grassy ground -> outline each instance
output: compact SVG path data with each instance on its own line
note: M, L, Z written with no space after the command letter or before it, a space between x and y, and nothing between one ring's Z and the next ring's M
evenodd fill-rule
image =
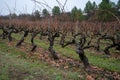
M118 58L112 58L104 54L100 54L100 52L96 52L92 50L86 50L85 53L88 58L91 65L93 65L106 69L111 71L115 71L120 72L120 59ZM75 48L73 46L69 46L64 48L61 48L61 46L57 44L55 44L54 48L58 53L68 57L70 57L74 59L79 60L79 57L78 56L75 52ZM43 49L48 49L49 42L48 42L44 40L40 40L37 38L36 37L35 42L39 47L45 48ZM17 34L14 34L13 37L18 40L21 38L21 35ZM30 43L30 36L26 38L25 42ZM113 53L115 50L112 50ZM118 51L117 55L119 53Z
M7 44L0 40L0 80L80 80L78 79L83 80L85 79L85 75L83 71L83 74L77 73L78 72L67 71L67 70L54 67L51 66L46 63L39 60L38 60L34 62L29 58L27 58L26 53L23 52L18 49L13 47L9 47Z
M32 58L28 57L26 52L23 51L18 48L15 48L15 45L8 46L8 40L1 40L0 38L0 80L41 80L39 79L44 80L85 80L86 78L86 72L83 71L79 73L79 72L63 69L54 67L45 62L39 60L33 61ZM87 56L91 65L94 65L104 69L107 70L120 72L120 59L114 58L112 58L108 56L101 54L99 54L100 52L97 54L92 50L86 50L85 53ZM77 54L75 52L75 48L73 46L69 46L64 48L61 48L61 46L57 44L55 44L55 46L54 47L58 54L62 54L64 56L72 58L76 60L79 60L79 58ZM46 50L48 49L48 45L50 43L45 40L39 40L37 37L34 42L40 47ZM12 35L15 40L19 40L21 38L22 34L14 34ZM30 36L28 36L25 40L26 43L30 43ZM12 41L16 44L18 42L14 41ZM26 49L30 50L30 47ZM111 51L114 52L114 50ZM101 76L100 74L101 78L103 75ZM57 41L55 42L58 43Z

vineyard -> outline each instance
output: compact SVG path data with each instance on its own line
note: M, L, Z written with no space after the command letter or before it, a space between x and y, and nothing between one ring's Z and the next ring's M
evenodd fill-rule
M0 22L1 36L1 40L6 41L5 39L9 39L8 40L7 42L9 46L19 48L28 53L28 56L32 56L29 58L35 57L35 59L39 58L48 62L50 60L50 64L55 64L55 66L62 66L69 69L69 65L75 67L80 66L82 62L86 71L87 70L89 73L89 70L98 72L98 70L95 70L94 67L95 66L91 67L92 64L89 63L89 58L85 55L87 54L90 58L94 57L93 58L95 57L90 55L100 56L98 57L104 57L105 61L106 59L110 59L112 61L117 60L115 63L119 62L120 57L119 53L120 47L120 39L118 39L119 33L119 24L118 22L102 23L85 21L81 22L77 22L77 23L69 21L62 21L56 18L49 18L49 22L48 19L44 19L40 21L16 20L18 19L13 20L10 22L5 20L1 20ZM115 64L114 68L113 69L109 68L113 65L106 66L108 67L104 66L110 70L111 70L119 72L119 64L117 68ZM100 65L99 63L99 67L105 67L102 65ZM98 65L97 63L96 63L92 65ZM45 54L40 54L42 52ZM66 64L70 63L67 66ZM26 42L25 43L25 44L22 43ZM35 54L38 53L40 53L39 54ZM102 60L103 59L99 60L102 61ZM53 62L51 62L52 59ZM108 28L105 27L107 26ZM79 61L80 58L80 63ZM15 43L14 41L15 39ZM68 47L68 51L67 49Z
M39 19L31 20L27 18L29 17L19 18L13 18L9 17L9 19L4 19L0 16L0 68L3 70L0 70L0 80L54 80L119 80L120 78L120 22L119 17L118 17L113 14L111 15L116 19L112 21L105 21L105 22L97 20L91 19L80 21L82 20L74 20L69 17L66 13L63 13L58 16L57 15L53 16L48 15Z

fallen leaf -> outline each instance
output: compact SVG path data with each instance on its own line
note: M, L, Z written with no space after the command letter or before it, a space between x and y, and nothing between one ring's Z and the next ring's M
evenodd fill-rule
M94 78L92 76L88 75L87 76L87 80L94 80Z
M68 66L64 66L64 69L68 69Z
M57 67L61 66L57 63L56 66Z

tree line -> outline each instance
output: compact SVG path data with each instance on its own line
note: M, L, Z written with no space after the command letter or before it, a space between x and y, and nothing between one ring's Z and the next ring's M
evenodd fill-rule
M120 0L118 0L117 4L116 4L113 2L109 0L102 0L102 2L101 3L97 5L96 2L93 2L93 3L90 1L87 2L83 11L82 10L77 8L76 6L73 8L72 9L70 12L65 12L67 16L68 15L70 18L70 20L74 21L79 20L79 21L86 20L90 19L92 17L93 20L96 20L94 19L101 21L108 21L115 20L112 14L113 14L119 17L120 15ZM25 13L17 15L18 14L13 13L6 16L1 16L2 18L7 19L8 19L10 15L12 18L21 18L19 19L26 17L30 20L39 20L50 15L53 16L61 16L61 14L63 14L60 9L59 6L54 6L52 10L52 13L51 13L46 9L41 10L43 11L36 10L31 14L25 14Z

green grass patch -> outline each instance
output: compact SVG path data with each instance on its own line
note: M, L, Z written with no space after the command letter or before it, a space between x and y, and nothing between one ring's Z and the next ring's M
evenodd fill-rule
M47 63L37 60L34 62L33 63L31 59L25 58L27 57L26 55L19 57L17 56L22 55L27 53L21 51L18 49L13 47L9 47L6 43L1 40L0 41L0 69L1 69L0 72L0 80L37 80L41 79L46 80L79 80L80 78L79 79L78 75L84 76L81 79L82 80L86 79L85 78L85 74L81 73L73 72L58 68L51 66Z
M87 56L89 60L89 62L93 65L104 68L104 69L108 69L108 70L120 72L120 63L119 65L120 62L116 62L120 60L117 59L114 59L106 57L105 56L107 55L98 55L91 52L85 51L85 53ZM54 48L56 51L57 52L65 56L70 57L74 59L79 60L79 58L77 54L75 53L75 49L74 48L69 46L64 48L61 48L61 46L57 44L55 44ZM41 47L45 49L48 49L49 44L50 43L44 40L40 40L36 38L35 41L36 44ZM17 34L14 34L13 37L18 40L20 39L21 35ZM30 37L31 36L27 37L25 42L30 43Z
M110 58L109 56L105 55L100 55L92 53L90 53L86 52L87 58L88 56L89 61L92 65L96 65L107 70L120 72L120 60Z

